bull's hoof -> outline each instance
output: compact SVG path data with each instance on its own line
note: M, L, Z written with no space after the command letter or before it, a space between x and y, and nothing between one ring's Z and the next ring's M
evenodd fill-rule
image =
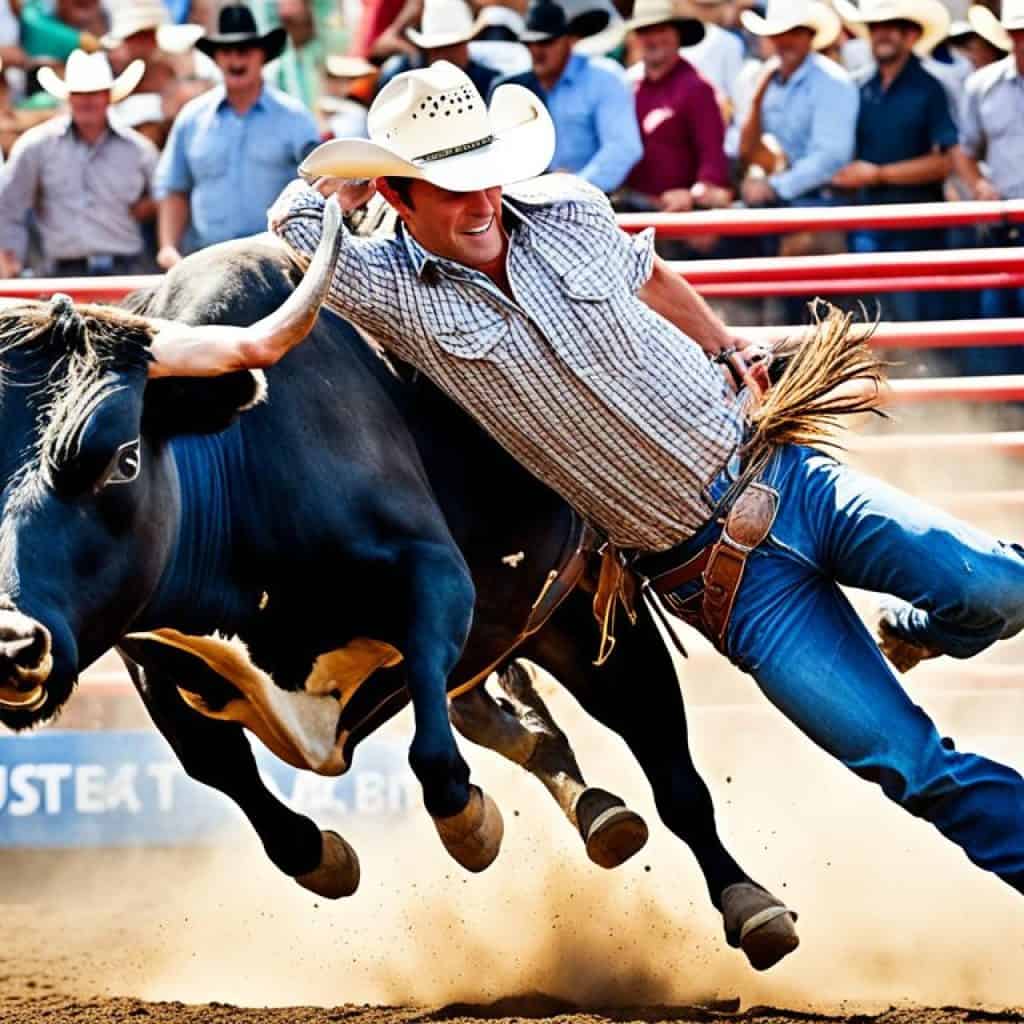
M360 867L358 857L354 849L339 835L332 831L322 831L322 852L320 865L311 871L294 878L304 888L327 899L337 899L352 895L358 887L360 879Z
M795 927L797 915L764 889L752 883L742 882L727 887L722 894L722 908L727 940L731 946L742 948L750 963L756 970L763 971L773 966L798 947L799 939Z
M498 807L492 799L476 786L470 786L470 801L461 812L453 816L433 819L442 842L449 853L460 865L472 872L481 872L493 863L499 852L504 830L503 819Z
M645 845L649 835L646 823L638 814L627 807L619 797L595 787L590 787L580 795L575 808L577 822L589 858L603 868L612 869L624 863Z

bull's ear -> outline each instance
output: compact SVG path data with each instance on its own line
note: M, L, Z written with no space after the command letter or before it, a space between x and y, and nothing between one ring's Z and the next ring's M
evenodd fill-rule
M261 370L237 372L211 378L183 378L167 377L151 379L146 386L142 420L144 432L164 436L183 434L215 433L227 428L238 416L264 401L267 395L266 378Z

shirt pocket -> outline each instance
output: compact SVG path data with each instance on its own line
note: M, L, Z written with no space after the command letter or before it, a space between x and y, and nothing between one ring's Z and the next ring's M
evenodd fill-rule
M1007 102L1007 95L996 93L985 98L981 105L981 118L984 129L990 139L1004 139L1018 135L1024 138L1024 128L1011 103Z
M187 150L187 155L195 185L199 186L223 178L228 174L231 158L229 142L216 129L215 125L208 130L198 133L191 141Z
M442 316L432 333L433 339L440 349L448 356L464 360L499 360L502 344L509 337L510 325L507 317L497 311L491 310L467 318L463 321L456 323L446 316Z

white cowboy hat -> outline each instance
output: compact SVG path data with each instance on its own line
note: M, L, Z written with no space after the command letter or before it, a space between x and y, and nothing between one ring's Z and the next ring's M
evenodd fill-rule
M202 26L190 24L171 24L167 9L162 0L123 0L114 8L109 32L100 39L103 48L114 49L126 39L139 32L156 29L158 48L170 53L186 53L204 33Z
M695 11L678 0L636 0L631 18L626 21L625 26L626 31L632 31L657 25L668 24L675 27L680 37L680 46L697 45L705 36L704 24Z
M766 12L763 17L751 10L744 10L740 16L743 27L756 36L769 36L778 35L799 27L806 27L815 33L812 45L815 49L826 46L833 40L841 28L838 17L832 9L817 0L768 0Z
M41 67L37 75L40 86L51 95L62 100L72 94L110 91L110 103L116 103L128 96L137 86L145 73L145 63L141 60L134 60L115 80L107 56L99 51L89 54L76 48L69 56L65 66L65 76L63 80L48 66Z
M424 0L423 11L419 30L413 27L408 27L405 34L419 49L431 49L450 46L469 41L481 32L487 23L482 13L474 17L466 0Z
M1024 29L1024 3L1014 3L1010 0L1004 0L1002 20L998 19L989 9L980 5L974 5L969 8L967 16L971 29L996 48L1008 53L1012 50L1012 40L1009 34L1009 28Z
M949 12L940 0L862 0L861 6L857 7L848 0L834 0L838 11L852 33L862 38L869 38L869 24L888 21L904 20L913 22L921 28L921 36L913 51L919 56L927 56L943 40L948 36L951 20Z
M328 75L333 77L353 79L365 77L376 73L378 68L369 61L361 57L334 54L326 57L325 64L325 69Z
M447 61L438 61L429 67L398 74L380 91L368 114L368 139L338 139L322 144L309 155L298 170L307 181L321 177L364 179L391 175L425 180L442 188L462 193L521 181L544 173L553 157L555 142L555 128L543 102L531 90L510 83L496 88L488 109L467 74Z

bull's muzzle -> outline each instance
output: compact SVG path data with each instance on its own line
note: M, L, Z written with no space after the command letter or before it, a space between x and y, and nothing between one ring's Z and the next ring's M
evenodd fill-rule
M51 634L43 625L10 606L10 601L4 601L0 607L0 707L11 710L32 711L42 706L46 699L45 685L50 675L53 663Z

